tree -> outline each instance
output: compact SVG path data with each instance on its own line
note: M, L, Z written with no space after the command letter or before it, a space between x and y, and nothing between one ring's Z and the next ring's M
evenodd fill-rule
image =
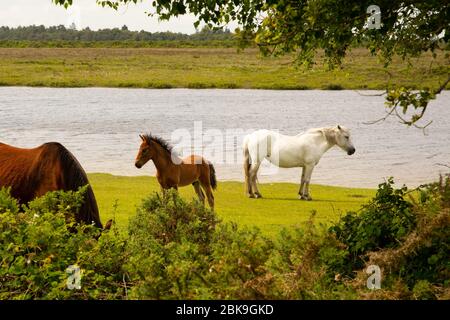
M155 11L151 14L165 20L191 12L197 17L196 28L201 22L211 27L220 27L231 21L237 22L240 28L236 31L240 37L242 46L254 41L264 54L277 55L293 52L297 52L297 62L309 67L313 64L317 50L322 49L329 68L339 67L348 50L353 46L363 46L383 59L385 66L389 65L393 56L397 54L406 59L417 56L429 50L435 55L438 50L450 51L450 0L411 0L407 1L375 0L220 0L151 0L151 4ZM415 125L424 115L429 101L450 83L450 72L437 89L423 89L416 93L406 88L387 88L387 106L391 109L390 114L396 114L406 125ZM381 23L378 29L369 28L368 19L371 14L367 9L375 3L381 9ZM140 2L143 0L121 0L109 1L97 0L98 4L116 9L122 5ZM408 119L402 118L401 113L406 113L411 106L416 112ZM68 6L72 4L72 0L52 0L57 4Z
M75 23L73 22L72 22L69 27L68 29L71 30L77 30L77 27Z
M130 31L125 24L121 29L109 29L91 30L87 27L81 30L77 30L75 24L72 24L68 29L63 25L46 27L42 25L40 26L29 26L13 28L5 27L0 27L0 41L6 40L47 41L140 41L183 41L187 40L196 41L208 41L213 40L230 41L234 40L233 35L230 31L214 30L205 27L200 31L190 35L186 34L169 32L170 31L153 33L142 31Z

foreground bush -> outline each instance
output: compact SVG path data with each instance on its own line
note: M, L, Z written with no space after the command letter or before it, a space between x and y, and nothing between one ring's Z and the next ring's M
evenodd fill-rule
M369 252L382 248L390 248L398 246L402 239L413 230L416 225L416 215L412 209L412 204L404 199L408 189L404 187L396 190L393 185L395 183L391 177L387 182L380 184L375 197L368 204L363 206L358 213L350 212L341 218L339 222L330 228L330 232L335 235L339 241L346 245L348 254L336 271L349 275L356 269L361 269L364 265L364 255Z
M176 192L169 192L163 198L156 194L144 200L136 215L131 219L127 230L120 232L114 226L109 232L101 232L93 226L75 224L71 214L80 205L84 189L74 192L52 192L23 208L19 207L6 190L0 190L0 298L5 299L350 299L381 298L426 299L449 298L450 260L449 254L450 224L450 178L446 177L437 182L410 193L406 188L395 189L392 180L380 185L377 195L357 213L349 212L330 228L314 224L314 212L308 223L301 227L284 229L275 240L266 238L255 228L239 228L236 224L220 222L216 214L196 201L188 202L179 197ZM380 266L382 273L382 290L370 291L366 286L366 268L373 264ZM70 290L67 286L68 275L66 269L71 265L78 265L82 271L81 288Z
M439 182L428 185L419 190L418 201L413 198L410 199L414 205L414 211L418 225L394 247L368 253L368 264L378 264L384 271L387 284L397 288L397 290L375 293L372 297L390 298L394 297L420 299L450 299L450 175L441 178Z
M202 287L202 276L208 263L207 259L211 250L210 245L218 218L198 202L187 203L174 193L169 192L165 198L161 198L157 195L144 201L136 216L130 219L128 244L127 249L130 253L130 258L126 266L129 273L133 275L132 281L134 282L132 298L158 299L172 299L193 298L201 292L197 291Z
M161 198L157 195L144 201L136 216L130 221L128 249L131 255L127 268L128 272L134 276L133 298L166 299L258 298L262 296L248 284L265 271L261 267L268 257L271 247L270 242L264 238L255 230L238 230L236 225L229 223L219 223L217 215L196 201L188 203L180 198L176 192L169 192L165 198Z
M119 242L118 237L101 237L100 241L94 240L100 235L100 231L92 225L76 225L72 212L80 206L85 188L77 192L51 192L43 197L31 202L20 211L16 201L9 196L9 192L4 189L0 191L0 254L1 259L0 272L0 299L51 299L90 298L116 298L117 288L110 285L118 277L116 268L120 263L120 256L108 248L111 244ZM65 270L72 265L78 265L82 270L82 290L67 290L67 284L68 274ZM114 266L108 264L106 259L110 254L114 255Z

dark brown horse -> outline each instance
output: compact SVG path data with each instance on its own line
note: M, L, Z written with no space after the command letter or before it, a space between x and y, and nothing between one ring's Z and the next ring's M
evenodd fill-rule
M11 187L11 195L18 200L20 204L25 204L32 200L45 194L50 191L62 190L67 191L71 190L75 191L82 186L88 185L89 183L86 173L72 153L59 143L54 142L46 143L39 147L31 149L24 149L15 147L0 143L0 187ZM102 228L96 201L92 188L88 186L83 205L75 216L76 222L83 222L89 224L94 223L97 227Z
M161 138L149 134L147 135L140 135L142 142L137 156L135 162L135 167L140 168L151 159L153 161L157 170L157 179L163 191L172 188L177 190L179 186L193 185L196 193L202 203L204 203L205 197L201 189L205 191L209 205L213 210L214 206L214 198L212 190L217 188L217 184L215 170L212 164L201 156L192 155L182 159L178 158L172 151L172 147L165 141Z

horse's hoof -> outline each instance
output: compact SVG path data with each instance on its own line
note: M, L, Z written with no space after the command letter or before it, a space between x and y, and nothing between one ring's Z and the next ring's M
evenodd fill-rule
M261 194L260 193L256 193L255 196L255 198L263 198Z
M255 198L255 195L253 194L248 193L247 196L249 198Z
M310 201L313 199L308 195L309 196L300 195L299 194L299 199L302 200Z

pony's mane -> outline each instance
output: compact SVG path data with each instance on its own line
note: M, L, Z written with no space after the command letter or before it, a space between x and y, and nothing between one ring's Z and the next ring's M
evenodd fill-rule
M308 133L328 133L333 131L337 128L333 126L331 127L313 128L306 131ZM341 130L344 132L349 132L349 130L347 127L341 126Z
M334 127L324 127L320 128L312 128L307 130L306 133L325 133L330 131L334 129Z
M44 153L46 158L54 155L59 159L62 170L64 185L63 189L66 191L69 190L76 191L80 187L87 185L88 186L85 196L84 202L79 210L76 221L82 221L89 224L93 221L97 227L102 228L102 225L100 221L97 203L92 188L89 184L89 181L85 171L72 153L62 145L56 142L50 142L42 145L45 151Z
M62 168L67 169L67 173L65 177L65 182L69 185L81 185L86 184L87 177L83 169L82 171L81 166L79 163L71 153L70 151L60 144L51 142L43 145L48 152L54 152L58 155L61 162Z
M315 133L323 135L329 143L333 143L337 142L335 140L334 134L333 136L334 127L323 127L321 128L314 128L307 130L306 134L307 133L313 134Z
M147 134L143 135L143 137L149 145L151 141L155 142L159 145L165 150L169 153L172 153L173 146L161 137L150 134Z

